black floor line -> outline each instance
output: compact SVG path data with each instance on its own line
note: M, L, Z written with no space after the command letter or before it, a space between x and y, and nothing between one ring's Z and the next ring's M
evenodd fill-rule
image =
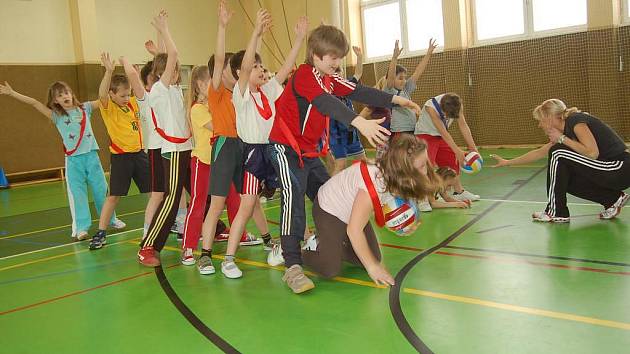
M184 317L194 327L204 336L225 353L240 353L239 351L218 335L203 323L186 305L177 294L171 286L161 266L155 268L156 276L163 290L169 299L177 309Z
M402 310L400 303L400 299L401 285L408 273L413 267L427 256L441 248L446 247L451 242L461 235L473 225L501 204L502 200L494 203L444 240L437 245L424 251L407 263L398 273L395 278L395 285L390 288L389 299L390 310L395 321L400 331L414 348L419 352L423 354L434 353L421 339L415 332L406 318ZM522 183L518 185L500 199L506 200L546 169L542 168L535 173Z

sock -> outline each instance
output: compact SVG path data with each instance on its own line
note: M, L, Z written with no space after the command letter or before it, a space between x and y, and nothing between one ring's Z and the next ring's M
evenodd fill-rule
M234 262L235 258L234 255L225 255L225 262Z
M178 208L178 210L176 218L176 222L182 223L186 220L185 219L187 212L187 208Z
M101 237L106 237L106 230L99 229L96 234L96 236Z
M211 258L212 254L212 250L202 249L201 256L204 257L202 256L207 256Z
M149 227L149 226L150 225L145 223L143 227L143 237L145 237L147 235Z
M261 237L262 238L264 243L266 244L270 242L271 241L271 237L270 233L265 233L267 234L262 234Z

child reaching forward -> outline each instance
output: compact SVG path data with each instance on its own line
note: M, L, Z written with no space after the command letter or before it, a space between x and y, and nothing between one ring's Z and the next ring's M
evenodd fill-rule
M421 211L431 211L432 209L447 208L469 208L472 203L468 200L464 200L460 201L452 198L448 191L456 187L457 181L457 175L455 171L448 167L440 167L435 172L440 179L441 184L438 189L438 193L430 195L428 199L430 207ZM437 194L441 196L442 200L437 200Z

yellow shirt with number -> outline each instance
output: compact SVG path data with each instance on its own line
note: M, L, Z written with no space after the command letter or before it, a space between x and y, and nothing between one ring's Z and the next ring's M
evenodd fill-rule
M191 153L191 156L196 157L203 163L209 165L211 161L211 148L210 141L213 136L213 131L204 126L213 121L207 105L197 103L192 106L190 113L192 126L192 130L194 142L194 147Z
M131 98L127 106L120 106L110 99L106 108L99 100L99 108L111 141L110 148L110 152L114 154L138 152L143 149L143 145L139 109L135 96Z

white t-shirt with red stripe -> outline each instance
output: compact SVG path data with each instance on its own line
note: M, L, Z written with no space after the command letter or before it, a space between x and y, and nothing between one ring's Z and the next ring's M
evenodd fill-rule
M269 143L269 135L274 123L276 112L276 107L275 103L282 93L283 88L274 77L264 85L259 88L265 96L271 109L271 116L267 119L263 117L256 106L263 108L263 102L260 92L251 92L247 84L244 94L241 94L240 89L238 84L234 87L232 99L236 114L236 125L239 138L244 142L250 144L265 144Z
M157 81L151 89L151 97L149 103L156 117L157 124L168 136L182 138L186 138L191 136L190 129L185 109L182 88L178 85L171 85L167 88L161 81ZM192 150L192 139L189 139L182 143L174 143L160 137L162 153L177 151L185 151Z
M140 113L142 124L142 135L144 140L144 144L146 149L160 149L162 139L156 131L155 127L152 120L150 100L150 93L146 91L142 99L136 98Z

